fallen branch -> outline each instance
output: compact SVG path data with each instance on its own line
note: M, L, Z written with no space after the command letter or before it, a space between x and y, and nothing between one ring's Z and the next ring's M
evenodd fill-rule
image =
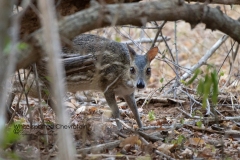
M119 140L112 142L98 145L90 147L77 150L77 154L86 154L92 152L92 153L101 152L107 149L111 149L116 147L122 142Z
M155 150L155 153L164 157L165 157L170 160L175 160L175 159L157 150Z
M117 158L132 159L146 159L150 157L146 156L141 156L127 155L120 154L116 155L104 154L88 154L87 157L89 157L91 159L103 158L106 159L104 158L109 159L114 158L119 159Z
M209 1L203 0L186 0L184 1L191 2L197 2L206 3L207 2L213 4L219 4L232 5L237 4L235 5L240 5L240 1L238 0L213 0Z

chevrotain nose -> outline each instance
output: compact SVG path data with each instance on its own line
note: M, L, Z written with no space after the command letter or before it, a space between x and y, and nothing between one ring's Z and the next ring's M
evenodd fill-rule
M142 89L145 88L145 84L143 80L139 80L137 83L137 87L138 89Z

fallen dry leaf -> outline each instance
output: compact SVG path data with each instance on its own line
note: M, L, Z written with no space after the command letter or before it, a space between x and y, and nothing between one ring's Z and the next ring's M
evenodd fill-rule
M213 149L207 147L205 148L201 151L199 152L198 157L207 158L212 157L215 153Z
M170 150L174 148L173 147L176 145L174 144L169 144L163 143L162 145L157 148L157 150L158 150L164 153L169 155L171 153Z
M109 109L100 109L101 113L102 111L102 116L106 118L108 118L112 117L112 111Z
M82 106L76 110L75 114L79 114L85 111L86 110L86 106Z
M71 101L71 102L74 106L78 107L79 105L79 103L75 100L77 99L73 98L69 100Z
M180 154L186 157L191 156L193 155L193 151L187 148Z
M140 146L141 144L141 142L138 136L131 136L127 138L122 141L119 146L122 147L129 144L132 146L136 144Z
M71 108L76 109L76 107L73 103L69 102L64 102L64 106Z
M92 114L96 112L98 108L96 107L90 107L89 110L90 114Z
M205 144L205 141L203 139L199 138L189 138L189 144L190 144L194 146L201 146Z
M240 127L235 124L232 126L232 130L240 130Z

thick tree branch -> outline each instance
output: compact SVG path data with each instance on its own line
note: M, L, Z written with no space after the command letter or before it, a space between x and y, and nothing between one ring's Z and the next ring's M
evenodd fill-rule
M26 8L24 6L22 3L24 1L20 0L16 0L15 4L22 7L26 9L27 10L26 11L23 16L21 23L20 33L20 37L23 37L35 31L41 27L40 24L38 12L38 7L36 4L36 0L30 0L30 5ZM59 19L64 16L67 16L75 13L82 10L90 7L90 0L79 1L73 0L54 0ZM222 4L229 5L240 4L240 0L186 0L184 1L191 2L195 2L206 3L204 2L215 4ZM115 4L120 2L123 3L127 3L138 2L142 0L96 0L98 1L105 4Z
M208 3L217 4L232 5L240 5L240 1L238 0L209 0L211 2ZM209 1L207 0L184 0L187 2L197 2L206 3L204 2Z
M41 28L39 17L39 10L36 2L38 1L36 0L29 0L29 4L28 7L24 6L24 1L20 0L16 0L15 3L15 5L23 7L25 10L25 12L21 21L20 36L20 37L24 37L35 31L40 28ZM75 13L82 10L90 7L90 0L54 0L55 7L58 15L59 20L60 19L64 16L67 16ZM112 4L121 3L128 3L137 2L141 0L96 0L103 4Z
M113 21L116 21L115 25L131 24L134 25L145 25L146 22L160 20L172 21L183 20L190 23L193 28L196 25L201 22L206 24L206 28L214 30L219 30L227 34L240 43L240 22L232 19L226 15L218 8L212 8L208 6L204 5L193 4L184 4L186 3L178 4L178 0L173 0L171 1L165 1L161 2L157 1L145 3L135 3L118 5L98 6L89 9L75 14L67 17L59 23L59 27L61 35L65 38L69 38L71 39L75 36L81 33L97 28L99 28L111 25Z
M80 34L94 29L108 26L113 25L121 25L130 24L139 26L143 25L147 22L152 21L157 21L161 20L172 21L183 20L189 23L193 27L199 23L205 23L207 28L214 30L218 30L228 35L238 42L240 43L240 22L231 18L226 15L218 8L212 8L206 5L179 3L181 1L175 0L170 1L154 1L143 3L135 3L116 5L117 4L104 6L98 5L83 11L78 12L72 15L66 17L59 22L59 31L62 39L63 45L68 39L72 39L76 36ZM40 50L34 49L35 47L40 48L44 43L42 39L42 33L41 29L37 31L30 37L28 42L34 46L32 52L24 59L18 63L17 68L25 67L38 59ZM22 63L26 61L27 59L29 63ZM111 23L116 22L113 24Z

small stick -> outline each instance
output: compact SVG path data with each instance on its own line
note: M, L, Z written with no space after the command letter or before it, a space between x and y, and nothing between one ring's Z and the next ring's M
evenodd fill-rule
M152 43L155 39L151 38L141 38L143 39L138 39L134 40L135 43L141 43L139 42L144 43ZM157 42L163 42L163 39L164 38L167 42L168 41L172 38L168 37L164 36L164 37L162 39L162 37L156 39L156 41ZM125 43L129 45L135 44L133 42L133 41L127 40L129 41L124 41L120 43Z
M90 147L77 150L77 154L86 154L91 151L94 152L100 152L104 150L117 147L121 142L121 140L117 140L117 141L112 142L98 145Z
M181 112L185 115L190 118L193 118L191 115L178 107L176 109Z
M175 160L175 159L157 150L155 150L155 153L164 157L168 158L170 160Z

